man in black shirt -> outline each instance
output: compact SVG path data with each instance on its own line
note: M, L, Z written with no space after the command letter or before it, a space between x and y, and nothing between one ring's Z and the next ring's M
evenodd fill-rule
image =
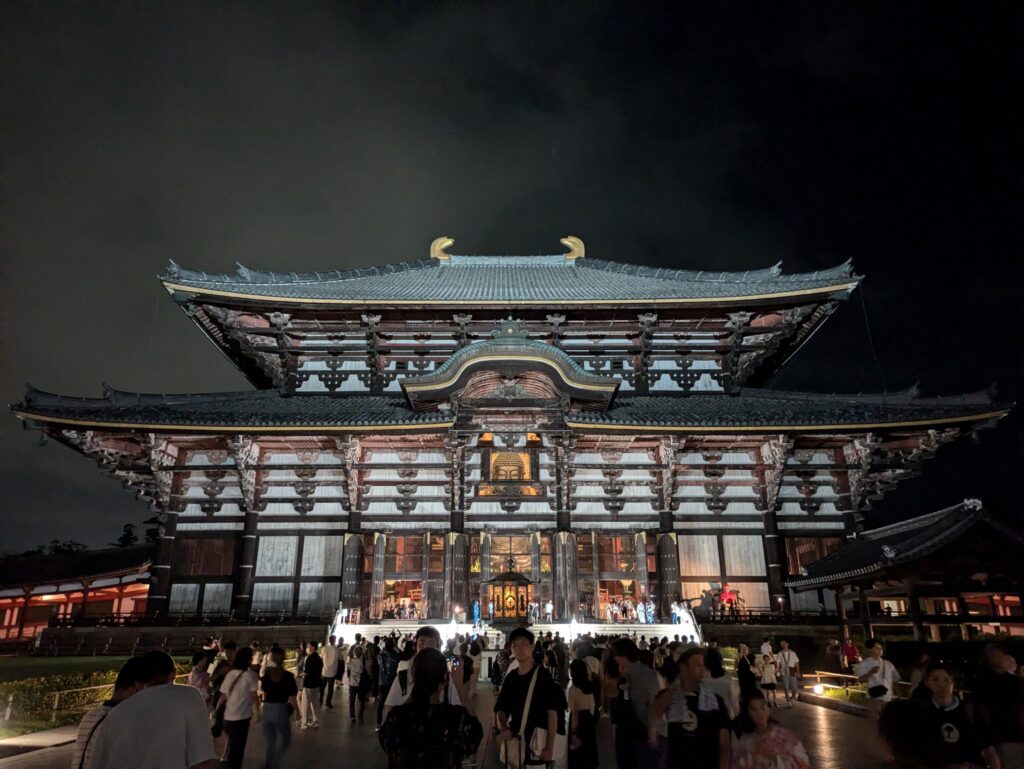
M692 647L683 652L679 658L677 680L658 696L651 710L651 720L655 721L665 714L668 721L668 765L676 769L727 769L730 765L731 741L729 730L729 720L725 704L711 689L702 685L705 675L704 650L699 647Z
M319 698L323 669L323 660L317 652L316 642L308 642L306 645L307 655L304 660L304 668L303 684L304 690L302 706L300 711L302 716L300 727L304 729L308 727L319 728Z
M986 669L978 678L973 688L977 709L991 732L996 748L1004 767L1024 766L1024 678L1016 675L1017 661L1002 645L993 643L986 646L982 656Z
M509 634L512 655L519 666L507 674L494 707L500 729L500 742L506 746L508 751L520 751L527 764L542 764L553 761L556 738L560 724L564 724L565 698L547 671L534 663L534 636L528 629L519 626ZM533 755L529 748L534 731L538 728L546 729L546 741L542 751ZM533 690L524 726L522 719L532 681Z

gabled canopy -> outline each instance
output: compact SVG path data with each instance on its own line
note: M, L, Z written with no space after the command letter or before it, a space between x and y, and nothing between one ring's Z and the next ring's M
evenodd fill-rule
M589 373L565 352L549 344L534 340L514 321L508 321L494 331L490 340L473 343L457 351L441 366L431 373L403 379L401 385L412 405L417 409L446 399L459 390L472 400L494 398L509 402L539 400L563 395L571 400L599 408L607 408L619 386L619 380ZM484 379L479 387L465 391L471 381L480 382L479 372L495 372L498 376ZM532 372L542 373L544 377L540 382L528 378Z

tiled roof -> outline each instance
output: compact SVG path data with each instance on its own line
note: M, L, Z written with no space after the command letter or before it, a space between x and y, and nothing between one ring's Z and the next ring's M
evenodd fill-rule
M588 412L572 418L573 423L588 423L596 426L638 424L657 426L689 425L702 427L813 426L831 427L849 425L895 424L947 419L958 421L975 416L1008 410L1009 406L995 403L988 391L952 397L919 398L915 389L894 393L863 395L799 393L756 389L741 389L736 395L696 394L683 397L651 396L619 397L608 412Z
M129 571L146 566L152 561L155 546L147 544L128 547L81 551L77 553L12 555L0 560L0 588L24 585L34 585L73 580L112 573Z
M103 398L77 398L50 394L29 388L23 403L11 407L20 417L60 423L111 425L191 426L197 429L262 429L309 431L322 427L350 426L371 428L398 425L427 429L434 425L443 430L451 421L451 415L441 412L417 412L401 397L362 395L335 397L320 395L282 396L277 390L207 394L161 395L127 393L108 388ZM738 395L696 394L680 397L659 396L619 398L608 412L581 412L570 415L568 421L576 428L641 425L651 428L690 427L709 430L768 427L806 430L913 423L973 422L998 418L1006 413L1010 406L996 403L985 393L950 398L920 399L912 392L885 395L825 395L742 389Z
M779 266L761 270L728 272L663 269L586 258L567 260L560 256L510 257L470 257L453 255L446 262L432 259L344 271L305 273L256 271L240 265L235 274L217 274L183 268L172 262L163 280L170 290L184 294L210 292L246 297L316 302L419 302L505 303L528 302L545 303L630 300L695 301L812 292L845 297L860 280L848 262L825 270L783 275Z
M870 576L890 567L911 562L953 542L978 525L985 524L994 529L997 536L1014 540L1024 545L1024 533L1011 529L989 515L978 500L967 500L952 507L852 536L834 553L809 565L802 576L787 582L787 586L797 589L807 589Z

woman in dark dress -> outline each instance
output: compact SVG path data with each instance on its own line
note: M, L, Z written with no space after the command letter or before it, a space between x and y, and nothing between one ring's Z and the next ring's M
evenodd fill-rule
M739 644L739 655L737 661L737 677L740 689L740 698L741 702L746 700L758 692L758 683L751 658L749 648L746 644Z
M472 705L464 684L460 658L453 659L451 679L462 702L470 707L452 705L441 701L449 681L447 661L440 651L433 649L423 649L413 658L411 670L412 689L410 701L396 707L390 712L379 733L380 742L388 756L388 769L459 769L465 758L475 756L482 738L482 726L470 709Z
M598 766L596 723L596 704L594 696L594 683L586 662L580 658L571 662L569 670L571 685L568 692L568 705L570 714L568 735L568 769L593 769Z

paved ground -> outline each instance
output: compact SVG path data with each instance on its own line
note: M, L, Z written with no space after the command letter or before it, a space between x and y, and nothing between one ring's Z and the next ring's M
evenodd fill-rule
M872 738L874 726L868 719L806 704L797 704L791 709L777 710L778 720L798 734L806 745L815 769L876 769L882 763L876 741ZM370 709L365 724L351 724L345 707L325 711L320 730L295 731L291 751L286 761L286 769L325 769L329 767L357 767L361 769L384 769L386 761L377 741ZM66 769L70 760L71 747L67 745L0 760L0 769ZM254 723L247 749L245 769L262 769L263 740L259 725ZM602 756L613 757L611 726L604 718L601 727ZM478 713L486 720L494 701L489 690L481 692ZM614 769L613 764L601 764L609 769Z

